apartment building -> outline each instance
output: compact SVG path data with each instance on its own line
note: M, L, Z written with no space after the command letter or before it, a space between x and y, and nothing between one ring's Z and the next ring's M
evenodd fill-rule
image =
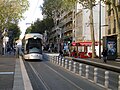
M61 46L64 50L64 46L69 44L69 42L78 42L82 41L86 42L90 41L91 42L90 22L89 24L90 20L89 17L90 13L89 10L83 8L81 5L77 4L76 5L75 9L72 10L67 12L65 11L60 10L56 12L55 10L54 14L53 18L54 17L55 26L52 31L51 34L50 41L54 43L54 42L58 42L56 43L58 44L54 45L60 48ZM98 41L99 39L99 3L98 5L94 7L93 12L94 15L94 19L95 41ZM104 6L100 7L102 8L102 19L101 21L102 25L105 25L105 8ZM101 29L102 36L104 35L105 29L104 27L101 27L102 31ZM98 55L99 50L98 52L98 47L96 49ZM91 49L91 47L88 48L90 49L89 52Z
M117 27L117 23L116 14L113 7L111 3L107 3L106 8L106 19L105 17L107 28L106 26L105 36L114 37L118 38L117 39L117 49L116 47L117 50L117 54L119 58L120 56L120 41L119 37L120 39L119 31ZM117 9L118 19L119 25L120 27L120 0L115 0L115 6Z

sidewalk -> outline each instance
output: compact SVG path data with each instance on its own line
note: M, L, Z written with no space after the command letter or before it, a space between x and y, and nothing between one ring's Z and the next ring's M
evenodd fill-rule
M23 62L24 61L20 58L22 57L16 58L12 53L11 55L7 54L3 56L0 56L0 90L33 90L29 79L24 65Z
M115 66L120 68L120 59L112 60L107 60L107 63L104 63L102 57L101 59L97 58L91 59L93 58L80 58L68 57L67 56L64 58L67 58L71 60L74 58L75 59L79 59L84 61L85 60L98 63L109 65Z
M0 56L0 90L12 90L13 86L14 78L15 70L16 58L12 55L8 56L10 55L6 55L4 56Z
M97 58L94 59L88 58L84 60L89 60L94 62L107 64L110 65L118 67L120 67L120 59L112 60L107 60L107 63L104 63L102 57L101 59Z

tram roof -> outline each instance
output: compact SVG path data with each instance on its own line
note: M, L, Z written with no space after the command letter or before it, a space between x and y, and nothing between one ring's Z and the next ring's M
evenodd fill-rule
M24 38L25 40L31 38L36 37L42 39L43 39L43 35L38 33L27 33L29 34L25 34Z

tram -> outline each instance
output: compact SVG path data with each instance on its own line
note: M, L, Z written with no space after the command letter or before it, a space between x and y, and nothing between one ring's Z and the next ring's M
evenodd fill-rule
M35 59L39 60L37 59L42 60L43 59L42 50L42 45L43 35L38 33L28 33L27 35L26 33L22 41L23 45L22 43L24 49L23 53L24 52L23 58L26 60L34 60L32 59L37 60Z

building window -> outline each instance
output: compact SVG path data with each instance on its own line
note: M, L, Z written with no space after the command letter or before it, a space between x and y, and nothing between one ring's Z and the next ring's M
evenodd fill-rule
M113 28L113 33L116 33L116 28Z
M108 29L108 35L112 34L111 33L111 29Z
M114 24L113 33L116 33L116 20L114 18Z

